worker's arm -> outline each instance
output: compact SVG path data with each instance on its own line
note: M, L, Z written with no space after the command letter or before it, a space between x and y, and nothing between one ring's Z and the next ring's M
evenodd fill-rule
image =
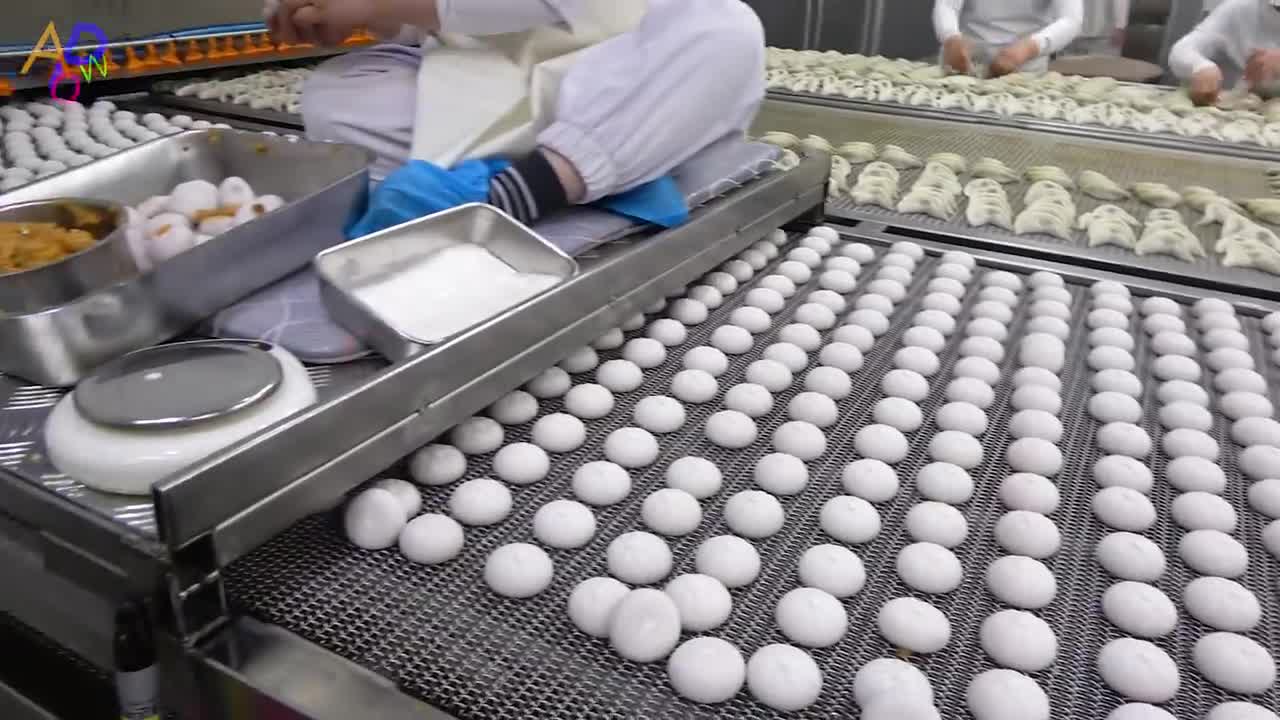
M1221 70L1211 58L1224 49L1233 36L1234 17L1244 5L1240 3L1224 3L1216 8L1198 25L1172 47L1169 56L1169 65L1174 74L1181 79L1188 81L1189 91L1192 100L1199 105L1213 104L1222 90L1223 78Z
M991 75L997 77L1011 73L1037 57L1059 51L1072 42L1079 33L1083 22L1083 9L1082 0L1054 0L1051 6L1054 18L1049 24L1037 31L1010 44L1002 49L992 62L990 69Z
M330 45L342 42L355 28L366 27L384 37L394 37L407 25L425 32L441 32L482 36L524 31L537 27L560 24L566 20L558 8L566 0L330 0L322 6L312 4L312 0L278 0L278 9L268 21L272 31L288 42L304 41Z
M971 56L971 42L960 32L959 21L959 14L964 4L964 0L935 0L932 18L936 36L942 46L942 61L945 67L963 73L969 73L972 65Z
M1118 48L1123 46L1130 12L1130 0L1113 0L1114 16L1114 26L1112 34L1112 44Z

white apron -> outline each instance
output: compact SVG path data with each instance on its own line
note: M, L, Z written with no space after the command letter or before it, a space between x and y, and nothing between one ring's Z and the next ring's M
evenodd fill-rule
M580 0L573 18L566 18L569 27L544 27L525 32L477 38L448 34L437 35L442 45L425 54L418 73L417 105L411 157L449 168L461 160L504 155L517 156L533 151L538 132L550 124L556 108L560 84L577 55L584 49L639 26L648 8L647 0Z

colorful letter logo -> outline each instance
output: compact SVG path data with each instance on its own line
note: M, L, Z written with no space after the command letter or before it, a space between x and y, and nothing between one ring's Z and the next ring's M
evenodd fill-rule
M82 36L89 35L98 43L91 52L84 56L75 55L67 57L53 21L50 21L31 53L29 53L19 74L26 76L37 59L43 58L53 61L54 67L49 80L50 96L57 99L57 85L65 78L70 77L74 82L74 89L68 100L74 100L78 98L81 80L69 71L68 66L76 67L85 81L92 81L92 68L97 68L100 77L105 78L107 74L105 59L107 50L107 37L100 27L91 23L75 23L69 37L74 48ZM46 43L51 43L53 48L46 48Z

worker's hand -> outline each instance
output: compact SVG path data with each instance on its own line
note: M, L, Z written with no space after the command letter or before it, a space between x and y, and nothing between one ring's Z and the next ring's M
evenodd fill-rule
M448 170L425 161L413 160L390 174L371 194L365 212L346 232L347 239L352 239L438 212L469 203L487 202L491 179L510 165L506 160L467 160Z
M1255 50L1248 59L1245 70L1245 78L1252 89L1269 86L1280 74L1280 49Z
M278 0L278 7L274 16L268 20L268 26L274 36L285 42L337 46L357 29L374 25L376 0Z
M943 44L943 62L946 67L963 74L969 74L972 69L972 61L971 57L972 47L971 41L962 35L954 35L946 40Z
M1027 37L1018 40L1002 49L993 60L990 67L990 77L1000 77L1015 72L1025 64L1039 55L1039 44L1034 37Z
M1188 89L1191 100L1197 105L1202 106L1211 105L1215 103L1222 88L1223 76L1217 65L1201 69L1191 76Z

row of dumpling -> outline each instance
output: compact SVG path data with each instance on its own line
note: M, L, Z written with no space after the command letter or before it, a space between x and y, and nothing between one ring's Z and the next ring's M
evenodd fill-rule
M218 184L203 180L193 180L178 184L169 195L154 196L127 210L129 248L137 263L144 271L234 228L249 222L283 206L285 201L277 195L257 195L247 181L238 177L228 177Z
M246 75L228 78L200 78L177 81L165 81L156 85L155 90L180 96L249 106L254 109L267 109L296 114L300 112L300 103L302 88L311 71L310 67L265 70Z
M917 83L984 94L1009 93L1019 97L1037 94L1072 98L1083 104L1105 102L1142 111L1164 109L1180 114L1197 110L1185 90L1118 82L1115 78L1066 75L1052 71L1041 73L1015 73L998 78L981 79L967 75L949 75L935 63L834 52L798 51L769 47L766 76L771 87L782 87L795 76L835 77L841 79L885 79L895 83ZM1214 110L1236 114L1260 122L1280 122L1280 99L1265 101L1254 93L1228 93L1221 97Z

